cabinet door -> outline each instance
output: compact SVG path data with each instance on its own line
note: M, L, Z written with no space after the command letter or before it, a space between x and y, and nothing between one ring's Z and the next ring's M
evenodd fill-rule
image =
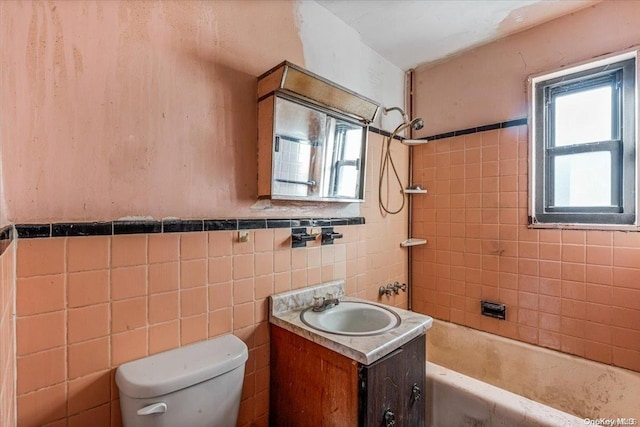
M361 367L359 371L359 415L360 425L364 427L423 427L425 423L425 403L424 399L425 377L425 336L421 335L385 357L370 365Z

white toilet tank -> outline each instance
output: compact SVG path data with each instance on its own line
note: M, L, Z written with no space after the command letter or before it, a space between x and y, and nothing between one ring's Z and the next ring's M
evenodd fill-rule
M245 365L248 355L247 347L241 340L232 335L226 335L217 338L175 349L123 364L117 369L116 380L119 389L121 410L124 427L235 427L238 415L241 397Z

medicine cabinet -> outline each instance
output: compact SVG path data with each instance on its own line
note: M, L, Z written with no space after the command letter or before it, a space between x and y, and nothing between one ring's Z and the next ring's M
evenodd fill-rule
M285 200L359 202L364 201L365 166L368 124L377 115L378 104L289 63L285 62L258 78L258 197Z

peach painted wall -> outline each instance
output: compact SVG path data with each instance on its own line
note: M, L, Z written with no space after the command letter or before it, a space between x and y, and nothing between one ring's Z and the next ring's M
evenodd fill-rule
M332 246L321 246L315 241L306 248L290 249L290 229L252 230L249 243L237 243L237 232L188 233L34 239L18 240L17 265L17 413L19 427L38 426L44 424L76 426L95 425L120 426L118 391L113 379L115 370L121 363L161 351L231 332L245 341L249 348L239 426L266 426L268 418L269 352L267 297L272 294L336 279L345 279L348 294L407 308L407 293L378 299L378 286L395 281L407 282L406 252L398 243L406 238L407 214L382 217L378 211L374 179L371 173L367 178L368 200L362 208L366 225L337 227L345 236ZM374 169L377 165L382 137L372 134L368 159ZM406 149L398 144L394 147L400 173L407 173Z
M403 73L362 44L357 33L345 31L346 24L331 14L319 27L310 14L317 14L318 4L303 5L293 0L255 1L113 1L51 2L6 0L0 3L0 60L3 71L0 82L2 117L0 137L3 142L3 182L11 223L112 220L126 217L183 218L322 216L358 216L359 204L257 204L256 174L256 77L285 59L347 85L357 81L363 94L392 104L403 97ZM330 32L344 35L333 43L317 42ZM350 55L359 67L351 67L344 60Z
M11 243L0 256L0 426L11 426L15 425L16 406L15 383L16 379L15 370L16 363L15 348L15 310L14 306L15 288L15 243Z
M598 4L459 55L444 62L417 67L415 77L415 115L425 118L425 126L417 136L425 136L527 117L527 93L526 80L529 75L553 70L598 56L628 48L640 43L640 1L605 1Z
M414 235L429 239L429 245L413 249L413 309L440 319L624 368L640 371L640 233L563 230L540 230L527 228L527 126L520 126L437 140L432 143L414 148L414 181L425 185L430 194L416 199L414 205ZM480 315L480 301L485 299L507 304L507 320L503 321Z

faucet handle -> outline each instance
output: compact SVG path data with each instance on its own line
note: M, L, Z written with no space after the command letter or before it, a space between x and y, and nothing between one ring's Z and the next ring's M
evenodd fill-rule
M334 294L330 292L329 291L326 295L326 299L334 299Z
M325 298L321 296L315 295L313 297L313 307L321 307L325 300Z

